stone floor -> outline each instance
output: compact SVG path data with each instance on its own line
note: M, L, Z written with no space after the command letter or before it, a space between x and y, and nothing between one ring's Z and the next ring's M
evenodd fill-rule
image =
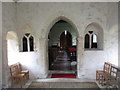
M28 88L99 88L97 84L94 82L39 82L33 81L35 82L32 82Z
M77 65L71 65L71 64L73 61L72 61L67 53L68 52L63 51L65 52L59 52L57 55L56 59L55 59L53 63L52 61L52 64L50 66L50 70L60 70L64 71L77 70ZM74 61L74 62L75 62L76 61Z
M60 78L47 78L45 79L40 79L28 80L27 83L22 87L24 88L28 88L32 82L38 82L36 83L43 82L56 82L54 83L59 82L65 83L68 82L73 82L71 83L78 82L96 82L94 80L90 80L86 79L87 80L83 79L85 80L81 79L74 79ZM20 85L16 84L11 88L20 88ZM55 87L56 87L56 86L55 85Z
M94 80L85 79L79 78L81 79L73 79L59 78L47 78L45 79L38 79L28 80L26 84L22 86L24 87L21 88L28 88L30 86L32 82L40 83L41 82L51 82L58 83L62 82L63 84L62 83L63 86L62 87L65 88L67 86L64 87L64 83L65 84L68 82L72 84L74 83L78 83L81 82L79 83L90 82L95 82L98 86L98 87L102 89L100 90L106 90L106 86L102 86L98 84L99 83ZM13 84L15 85L11 88L19 88L21 87L17 84ZM84 85L84 87L88 86L87 87L89 86L90 87L92 87L92 85L90 86L88 84ZM74 84L74 88L77 88L76 84L75 86ZM53 87L55 87L59 86L57 85L55 86ZM79 84L78 87L80 88ZM83 87L82 85L81 89ZM54 85L55 85L55 84L54 83ZM111 90L111 89L110 88L110 90Z

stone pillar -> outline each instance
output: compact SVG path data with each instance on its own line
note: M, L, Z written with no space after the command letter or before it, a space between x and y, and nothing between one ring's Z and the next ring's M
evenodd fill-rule
M2 86L3 88L7 88L8 86L9 75L8 68L9 70L8 65L7 51L7 41L5 35L2 36L4 36L2 42Z
M40 54L40 59L42 60L40 60L42 64L41 65L42 67L40 68L44 70L43 71L44 77L42 78L46 78L48 74L48 39L44 38L40 38L39 40L40 46L39 48L40 52L39 50Z
M82 64L82 59L83 61L82 57L83 58L84 49L83 44L84 46L83 37L81 36L77 38L77 77L80 78L82 76L80 76Z

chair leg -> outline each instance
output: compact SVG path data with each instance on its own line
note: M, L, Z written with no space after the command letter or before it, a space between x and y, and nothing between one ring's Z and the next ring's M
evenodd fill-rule
M20 82L20 86L22 89L22 79L20 77L19 82Z
M11 79L11 89L13 86L13 79Z

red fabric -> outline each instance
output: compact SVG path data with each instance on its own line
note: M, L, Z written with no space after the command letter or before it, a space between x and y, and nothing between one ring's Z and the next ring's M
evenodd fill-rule
M74 74L52 74L51 78L76 78L76 75Z
M74 48L69 48L69 51L76 51L76 49Z

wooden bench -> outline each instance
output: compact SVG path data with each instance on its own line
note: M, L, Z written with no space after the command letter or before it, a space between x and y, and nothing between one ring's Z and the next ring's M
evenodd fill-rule
M9 67L10 71L11 87L13 86L13 82L16 81L18 81L20 85L21 89L22 87L22 85L26 83L25 82L28 78L29 80L29 71L28 70L22 71L21 64L19 63L15 63L17 64L14 64Z

